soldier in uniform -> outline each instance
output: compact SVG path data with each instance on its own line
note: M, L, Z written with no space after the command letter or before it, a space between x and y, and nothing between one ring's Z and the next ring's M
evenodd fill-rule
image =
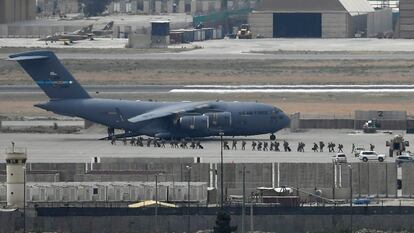
M203 149L205 148L201 145L201 141L199 139L196 144L196 148L199 149Z
M320 152L324 152L323 151L325 145L323 141L320 141L319 144Z
M257 150L260 151L262 150L262 142L259 141L257 146Z
M343 145L342 144L338 144L338 152L343 152Z
M245 150L246 143L245 140L242 140L242 145L241 149L244 150Z
M115 135L112 135L111 138L111 145L116 145L116 139Z
M317 144L318 143L314 143L313 148L312 147L313 152L318 152L318 148L319 148Z
M252 141L252 151L255 151L256 149L256 145L258 144L254 141Z
M195 143L192 139L190 146L191 149L195 149L196 147Z
M232 150L237 150L237 140L234 139L232 142Z
M300 143L300 152L306 152L304 151L305 143L301 142Z
M263 144L263 151L268 151L268 142L265 141Z
M375 147L373 144L370 144L370 151L374 151Z
M274 151L278 152L281 150L279 149L280 143L277 141L275 141L274 146Z

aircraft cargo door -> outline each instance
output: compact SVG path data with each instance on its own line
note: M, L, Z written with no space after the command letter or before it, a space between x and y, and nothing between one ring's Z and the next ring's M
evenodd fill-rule
M321 38L322 34L322 13L273 13L273 37L276 38Z

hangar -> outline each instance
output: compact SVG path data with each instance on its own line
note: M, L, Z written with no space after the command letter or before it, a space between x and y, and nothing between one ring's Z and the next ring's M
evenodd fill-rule
M400 38L410 39L414 39L414 2L411 0L400 0L399 4L400 10L399 28Z
M354 37L357 32L367 32L367 15L376 11L367 0L273 0L263 0L249 16L248 20L253 33L269 38L287 37L294 38L343 38Z

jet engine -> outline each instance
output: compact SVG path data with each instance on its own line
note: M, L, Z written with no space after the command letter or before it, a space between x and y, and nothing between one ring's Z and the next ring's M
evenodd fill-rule
M231 118L231 113L229 112L219 112L215 113L206 113L202 115L208 117L209 123L210 128L223 128L230 127L232 123Z
M207 116L201 115L202 116L198 115L199 116L186 116L180 117L180 120L179 120L181 128L185 129L194 130L199 130L208 129L209 127L209 120Z

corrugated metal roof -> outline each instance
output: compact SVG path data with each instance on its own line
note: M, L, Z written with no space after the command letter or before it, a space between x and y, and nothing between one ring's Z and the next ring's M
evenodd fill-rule
M373 8L367 0L264 0L259 4L258 4L255 10L257 11L276 12L348 12L352 15L365 14L369 12L373 12L375 10Z
M374 12L375 10L367 0L339 0L346 10L352 15L366 14L370 12Z
M267 11L288 12L311 12L334 11L346 11L342 4L337 0L264 0L258 4L255 10L260 11Z

